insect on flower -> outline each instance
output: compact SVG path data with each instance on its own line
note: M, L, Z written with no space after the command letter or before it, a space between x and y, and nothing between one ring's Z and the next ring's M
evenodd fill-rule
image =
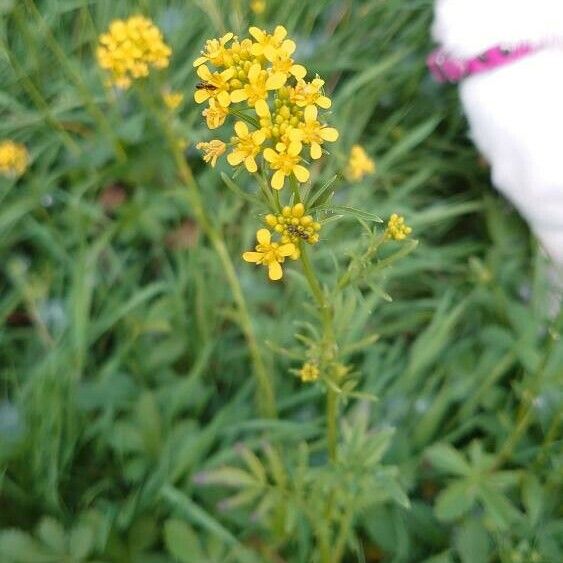
M213 91L217 90L216 86L210 83L206 82L198 82L196 85L196 90L200 90Z

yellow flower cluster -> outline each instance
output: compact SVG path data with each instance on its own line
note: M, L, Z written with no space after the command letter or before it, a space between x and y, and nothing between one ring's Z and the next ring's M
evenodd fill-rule
M347 177L352 181L359 182L367 175L373 174L376 169L374 161L369 157L361 145L354 145L351 150L349 157L348 164L345 172Z
M320 223L314 221L313 217L309 215L305 215L305 208L303 204L299 203L292 207L287 206L283 208L281 214L276 215L268 214L265 218L265 223L281 235L280 241L285 244L290 242L297 245L300 241L304 241L310 244L316 244L319 240Z
M231 151L227 157L229 164L236 167L242 165L251 173L257 172L259 167L271 171L271 187L280 191L284 186L287 178L292 177L300 184L308 181L310 174L303 156L305 146L311 159L318 159L323 155L322 144L338 140L338 131L326 125L319 116L318 108L329 109L332 101L323 94L324 81L318 77L306 82L307 68L294 62L292 56L296 49L295 42L287 38L287 30L278 25L272 35L253 26L249 30L251 38L240 39L229 33L220 38L207 41L204 51L194 62L200 81L194 94L195 102L209 104L203 113L210 130L223 126L228 115L233 115L236 119L229 144Z
M319 369L316 364L306 362L299 371L299 376L302 382L307 383L317 381L320 375Z
M406 239L412 232L412 228L406 225L404 217L398 215L395 213L390 216L385 233L385 238L400 241Z
M22 175L25 171L28 165L29 157L28 152L25 146L10 140L0 141L0 174L10 178L16 178Z
M164 41L161 32L150 19L139 15L131 17L126 20L116 20L111 23L108 32L103 34L99 38L99 45L97 51L97 57L100 67L111 74L110 82L120 88L128 88L133 80L148 76L151 68L161 69L168 67L171 51Z

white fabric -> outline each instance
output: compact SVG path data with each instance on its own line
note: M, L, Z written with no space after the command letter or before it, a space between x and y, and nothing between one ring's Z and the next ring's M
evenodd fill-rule
M460 88L462 102L469 120L472 139L491 164L493 183L519 210L526 219L544 247L557 263L563 265L563 45L549 48L494 71L471 77L463 81ZM513 44L525 41L539 42L563 39L563 0L436 0L435 18L433 32L435 40L453 55L463 57L474 56L493 46L501 44Z

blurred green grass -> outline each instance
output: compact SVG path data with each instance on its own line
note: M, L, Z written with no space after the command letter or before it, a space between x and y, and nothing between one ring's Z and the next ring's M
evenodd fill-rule
M302 387L288 370L296 364L269 351L267 342L290 348L307 307L301 275L291 270L286 284L274 287L237 259L253 238L254 225L244 204L225 188L217 172L204 167L193 144L210 136L191 97L197 79L191 65L204 40L230 30L243 34L250 22L267 28L283 23L300 46L296 58L326 78L333 100L332 119L342 134L324 176L342 169L351 145L360 142L378 163L378 174L357 185L341 184L337 203L365 209L384 217L395 211L404 215L420 241L419 249L385 273L380 294L355 293L355 315L345 320L348 303L340 308L349 341L374 333L382 337L356 357L364 376L361 389L380 396L371 413L373 425L397 428L387 460L397 465L413 506L410 511L387 505L359 522L366 560L403 561L511 561L509 555L525 541L548 554L561 553L549 530L562 530L556 507L561 457L560 417L563 370L562 319L546 319L547 288L544 261L522 221L490 187L488 173L469 141L455 90L434 85L424 67L432 5L431 1L269 1L265 15L254 16L245 1L127 1L45 0L33 3L1 2L0 137L22 141L31 149L32 167L18 183L0 183L0 527L34 532L44 516L58 520L48 537L95 522L98 559L112 561L166 561L162 525L172 514L186 519L215 550L209 561L241 561L238 540L248 546L257 533L255 524L215 510L221 491L203 492L192 483L192 474L235 458L234 443L259 444L263 438L289 446L320 437L321 391ZM140 12L155 19L173 50L172 67L160 77L162 83L187 94L180 116L181 133L189 143L187 155L201 185L207 205L228 242L276 388L282 421L269 422L256 419L250 362L218 260L195 221L152 115L131 96L108 93L94 59L97 36L115 18ZM477 439L491 455L500 452L532 400L529 418L507 460L509 468L532 473L543 486L541 517L528 524L529 507L514 488L510 494L521 515L518 526L498 531L479 510L445 523L434 510L437 494L449 483L424 456L430 445L445 441L464 451ZM327 226L328 245L320 245L316 257L328 280L335 276L333 256L340 261L358 250L358 228L351 220ZM171 487L185 496L183 508L170 500ZM277 559L257 548L264 562ZM485 549L475 554L473 541Z

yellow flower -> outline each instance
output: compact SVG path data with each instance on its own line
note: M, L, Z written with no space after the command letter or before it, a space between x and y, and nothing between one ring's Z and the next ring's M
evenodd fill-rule
M285 76L281 73L271 73L262 69L259 63L255 63L250 67L247 77L248 83L241 88L231 92L231 101L234 103L239 103L246 100L250 106L254 106L258 100L266 100L269 90L276 90L282 87L286 80Z
M10 178L16 178L22 175L25 171L28 165L29 157L27 149L24 145L8 140L0 141L0 174Z
M184 96L181 92L168 91L163 93L163 99L165 104L170 110L174 110L178 108L182 104L184 100Z
M220 140L212 140L209 142L201 142L196 145L196 148L204 153L203 156L203 160L207 163L211 163L211 167L215 167L218 158L225 153L226 149L226 144Z
M313 217L309 215L305 215L305 208L302 202L291 207L287 206L282 209L282 213L277 215L269 214L265 216L265 223L281 235L281 243L293 243L297 246L300 241L304 241L310 244L316 244L319 240L320 223L314 221ZM296 258L300 257L298 252Z
M294 245L290 243L286 244L280 244L276 242L271 242L271 233L266 229L259 229L256 235L258 243L254 251L244 252L243 259L247 262L259 264L267 266L269 278L274 281L280 280L283 276L283 271L281 265L285 260L286 257L290 257L296 250Z
M252 0L250 6L251 9L255 14L260 15L265 12L266 8L266 0Z
M398 215L394 213L390 216L385 234L385 238L400 241L405 239L412 233L412 229L406 225L404 217Z
M324 80L317 77L310 82L306 82L303 80L298 80L297 83L291 92L291 98L293 103L300 107L305 107L309 105L317 105L323 109L327 109L331 107L331 101L323 92Z
M302 382L306 383L313 382L317 381L319 379L320 373L318 368L316 364L311 363L307 362L302 367L299 372L299 376Z
M299 155L302 148L301 142L290 142L289 145L282 143L278 143L275 150L267 147L264 151L264 158L270 164L270 168L275 171L271 180L271 185L274 189L278 190L282 189L285 183L285 178L293 174L298 182L302 183L308 181L310 175L308 170L300 164L301 159Z
M289 137L293 140L299 140L306 144L310 144L310 155L312 159L317 159L321 158L322 154L321 144L325 141L329 142L333 142L337 140L339 136L338 131L334 128L323 125L317 120L318 114L317 106L310 105L306 107L304 114L304 122L300 124L299 129L291 132Z
M247 125L240 121L235 124L235 131L237 136L232 139L234 147L232 152L227 157L228 162L233 166L237 166L243 162L247 170L251 173L255 173L257 169L255 158L260 152L262 143L265 141L265 134L260 130L250 133Z
M274 33L270 35L266 32L256 27L250 27L249 30L250 35L257 41L252 46L252 54L257 57L264 55L265 48L269 47L278 48L287 35L287 31L282 25L275 27Z
M231 104L231 98L229 92L230 88L229 81L234 76L235 72L234 68L229 68L220 73L216 72L212 73L206 65L203 64L197 68L197 74L203 81L196 90L194 96L196 103L202 103L212 98L216 100L222 106L226 108Z
M97 57L100 67L111 73L111 83L121 88L128 88L133 80L148 76L151 67L161 69L168 66L172 50L165 44L161 33L151 20L142 16L134 16L124 20L115 20L110 24L109 31L99 36L99 45L97 51Z
M360 145L354 145L351 150L348 163L346 170L346 175L350 180L357 181L361 181L365 175L374 173L376 168L374 162Z
M272 64L272 70L276 73L283 74L286 80L292 75L297 79L302 79L306 76L307 72L306 68L301 65L295 64L291 56L296 49L296 45L294 41L287 39L285 39L280 47L276 48L271 45L266 46L264 49L264 55L268 61Z
M226 118L229 113L229 109L222 106L214 99L210 97L209 102L209 107L204 110L201 114L206 118L207 126L211 129L215 129L219 127L224 123Z
M227 33L219 39L211 39L206 42L205 49L201 52L201 56L196 59L193 63L193 67L197 67L207 62L209 62L215 66L220 67L225 65L225 56L227 51L226 44L234 37L234 33Z

